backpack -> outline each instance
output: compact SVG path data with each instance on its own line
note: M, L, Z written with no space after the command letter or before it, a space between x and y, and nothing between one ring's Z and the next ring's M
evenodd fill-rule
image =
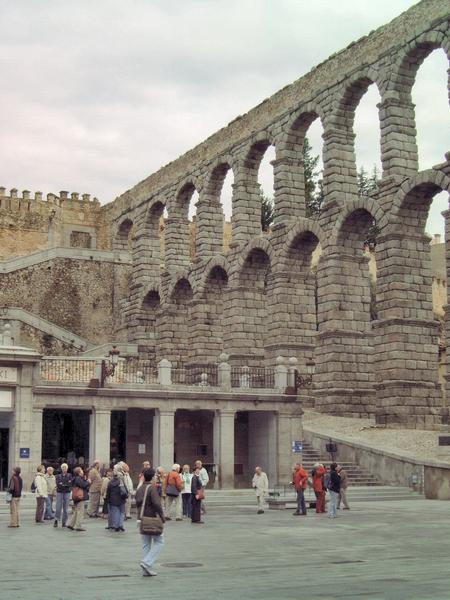
M35 493L37 488L35 479L34 478L30 488L31 493Z

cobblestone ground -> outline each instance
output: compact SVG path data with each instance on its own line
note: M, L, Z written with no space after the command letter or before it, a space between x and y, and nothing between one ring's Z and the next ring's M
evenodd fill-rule
M291 511L268 511L262 516L247 508L213 509L205 516L206 524L194 526L187 522L166 524L166 545L157 568L160 575L153 578L143 578L139 569L140 541L134 520L128 524L126 534L108 533L102 520L87 520L87 533L73 533L44 524L33 524L31 512L25 514L21 529L7 529L7 515L2 511L0 519L1 600L31 599L68 600L83 598L87 600L159 598L188 600L307 599L362 599L448 600L450 593L448 569L450 554L449 504L445 502L414 500L415 501L359 503L333 520L310 512L306 518L292 516Z

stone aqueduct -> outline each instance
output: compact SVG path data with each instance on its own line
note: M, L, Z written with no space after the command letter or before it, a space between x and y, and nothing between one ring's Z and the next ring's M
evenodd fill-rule
M129 296L123 299L123 325L129 340L137 343L152 356L193 363L214 362L223 350L230 355L230 363L273 365L277 356L297 356L301 370L309 358L315 358L314 397L316 409L342 415L376 415L378 423L393 426L436 428L446 416L437 379L437 324L432 314L429 238L423 233L432 197L443 189L450 193L450 154L435 168L419 173L414 110L410 94L420 64L434 49L443 49L450 58L450 12L447 0L424 0L384 27L355 42L173 162L132 188L107 207L113 216L115 249L131 244L133 264ZM371 83L376 85L380 94L379 115L382 176L377 194L360 199L357 192L353 121L357 105ZM302 146L310 124L319 118L323 127L324 205L319 217L306 218ZM258 167L269 144L274 146L275 221L270 234L261 233ZM364 241L374 220L379 230L376 248L377 274L377 320L371 320L367 258L363 254ZM232 204L232 242L230 252L223 254L223 216L219 198L225 176L230 168L234 176ZM190 259L188 203L195 190L199 192L195 259ZM165 207L167 211L164 258L161 254L158 223ZM319 243L322 251L316 274L311 272L311 254ZM450 213L446 213L447 236L450 240Z

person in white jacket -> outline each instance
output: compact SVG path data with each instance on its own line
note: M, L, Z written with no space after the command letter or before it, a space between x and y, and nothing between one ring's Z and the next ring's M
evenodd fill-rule
M125 507L125 520L131 519L131 512L132 500L134 493L134 488L132 480L129 471L129 467L127 463L122 463L124 475L124 485L128 492L128 496L126 500Z
M209 477L208 473L206 469L203 465L201 460L197 460L196 462L195 460L195 468L199 468L200 469L199 476L203 489L204 491L209 482ZM201 511L202 513L206 513L206 505L205 500L201 500Z
M257 506L257 514L264 514L265 499L268 494L269 486L268 478L266 474L259 465L255 469L255 473L252 482L252 487L256 490Z
M34 480L34 484L36 497L36 508L35 519L36 523L41 523L44 521L44 517L45 505L48 494L47 486L47 482L45 478L45 468L42 464L37 467L37 472Z

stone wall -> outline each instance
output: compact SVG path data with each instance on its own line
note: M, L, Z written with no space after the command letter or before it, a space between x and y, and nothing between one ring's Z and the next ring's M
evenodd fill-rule
M0 306L22 308L78 335L96 344L106 343L114 339L120 320L120 301L128 292L128 279L130 266L103 261L60 258L16 270L10 273L0 273ZM69 345L58 342L51 336L33 327L22 325L21 336L21 343L37 348L44 354L67 354L75 352Z

